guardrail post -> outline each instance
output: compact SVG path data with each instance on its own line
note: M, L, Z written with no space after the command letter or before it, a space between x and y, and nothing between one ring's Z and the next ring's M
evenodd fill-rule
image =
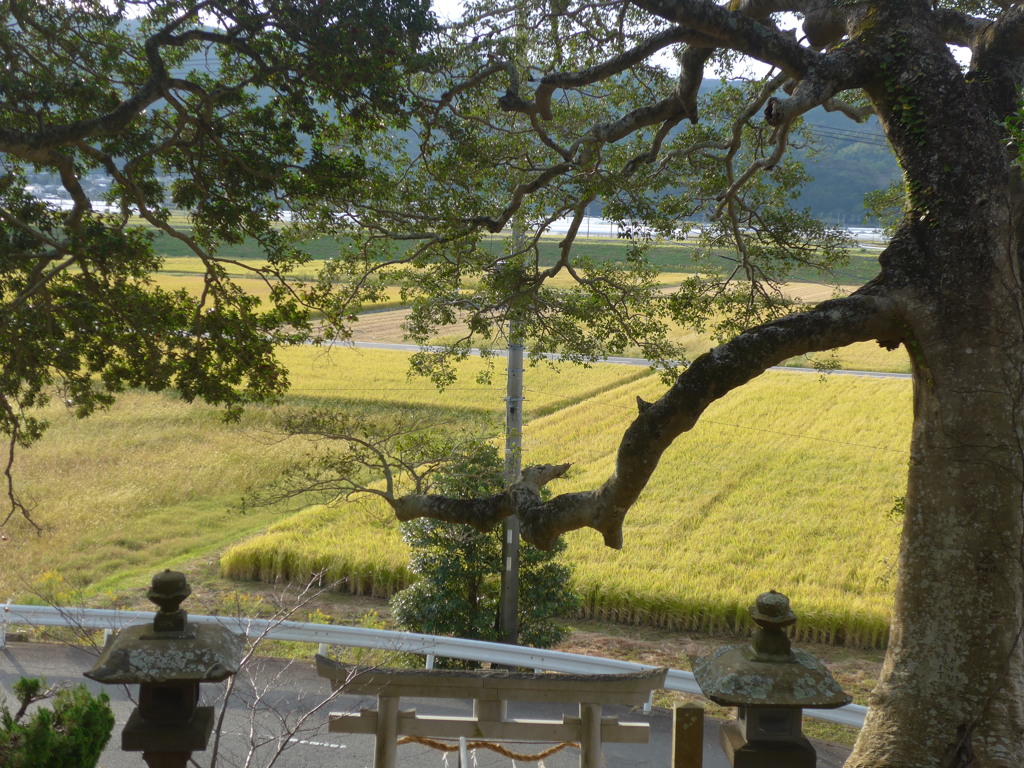
M0 614L0 648L6 648L6 636L9 610L13 598L10 598Z
M672 746L672 757L671 768L701 768L703 760L704 709L700 704L690 704L675 705L673 713Z

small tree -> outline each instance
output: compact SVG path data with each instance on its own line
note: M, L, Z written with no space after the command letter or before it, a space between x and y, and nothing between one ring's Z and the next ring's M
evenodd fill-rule
M301 454L276 482L252 491L243 502L243 508L301 499L304 504L316 499L328 503L351 500L362 495L378 496L394 508L403 490L411 488L418 494L436 493L443 498L512 498L524 485L540 493L544 482L565 472L569 466L527 468L519 482L506 489L498 450L479 436L458 436L465 430L426 424L407 414L388 414L313 408L283 415L279 427L286 436L308 438L315 447L311 454ZM421 579L393 597L392 608L400 627L412 631L498 641L497 610L500 589L501 541L498 531L483 532L458 523L411 516L402 527L404 540L414 549L411 568ZM565 544L559 543L548 552L525 544L520 555L519 637L523 644L549 648L567 636L567 629L553 624L551 618L577 610L579 597L569 589L570 568L556 561Z
M44 681L36 678L21 678L12 686L20 708L12 715L5 702L0 707L0 764L6 768L89 768L96 765L113 729L114 717L105 693L94 697L83 685L61 690L46 689ZM52 698L52 708L40 708L29 718L22 722L30 704Z
M411 631L493 641L501 640L497 620L500 591L499 575L502 564L501 530L481 532L464 525L443 522L427 518L402 524L402 537L413 550L411 569L420 579L395 595L391 602L394 617L402 628ZM520 640L523 644L547 648L565 639L570 630L551 621L553 617L570 613L579 607L579 597L567 587L572 569L556 560L566 547L561 541L553 550L545 551L527 544L521 549L519 614ZM434 481L434 490L445 495L467 498L478 498L499 492L503 489L502 463L496 447L489 444L477 444L438 473ZM446 665L452 666L463 663L447 659Z

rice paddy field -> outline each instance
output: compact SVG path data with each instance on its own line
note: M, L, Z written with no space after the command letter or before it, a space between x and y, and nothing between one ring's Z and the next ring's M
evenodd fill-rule
M801 373L780 372L767 374L713 406L698 426L668 451L642 498L627 518L623 551L608 550L593 530L570 533L566 558L575 568L576 587L584 597L584 615L618 622L731 635L747 629L746 608L756 594L771 588L787 593L800 609L800 640L879 648L886 642L898 524L888 515L905 479L911 390L907 381L837 377L825 379ZM343 580L356 593L386 595L407 583L407 553L387 506L368 500L364 504L311 507L271 526L266 532L229 549L220 560L223 573L234 578L293 579L323 570L329 580ZM611 472L617 437L632 417L636 395L653 399L662 385L650 375L641 381L620 385L533 420L524 431L524 462L573 461L575 468L554 492L593 488Z
M623 551L608 550L592 530L571 533L566 558L574 565L586 616L659 627L729 633L741 630L751 597L771 587L788 593L800 609L802 637L863 647L884 644L890 600L889 583L899 527L888 516L894 497L902 493L910 412L910 382L771 371L713 406L699 424L668 451L646 492L627 518ZM8 527L0 561L0 595L24 599L54 572L93 602L112 604L159 568L217 564L230 578L303 579L322 569L356 593L387 595L408 582L407 554L389 510L369 502L302 509L272 508L241 514L235 509L245 489L273 477L307 446L296 440L282 441L273 431L274 408L252 408L238 425L224 425L216 408L182 404L170 395L128 393L108 411L81 422L57 404L50 406L51 429L38 445L24 453L18 469L42 535L21 522ZM570 477L555 483L555 493L594 486L611 470L617 436L632 417L636 396L655 398L663 385L644 368L601 364L590 369L534 367L526 373L525 462L572 461ZM468 360L459 383L439 396L427 383L405 377L405 353L344 348L327 351L306 347L282 352L292 372L293 393L283 407L330 403L338 407L417 409L448 429L486 431L502 411L503 383L475 384L481 361Z
M146 583L154 570L202 561L214 562L224 548L290 514L294 509L257 509L242 515L236 510L246 490L280 474L285 465L309 448L298 440L283 441L273 426L278 408L249 408L239 424L225 424L216 407L183 404L172 395L132 392L122 395L112 408L80 421L56 399L45 411L51 427L40 442L20 455L16 471L20 489L41 532L16 517L5 529L6 540L0 541L0 599L17 596L26 600L47 571L57 571L88 598L116 594L124 585ZM473 434L497 431L503 408L504 381L483 385L473 381L484 366L479 359L466 360L459 384L440 394L426 381L406 377L408 353L303 347L282 350L282 359L291 369L293 392L280 409L313 405L413 412L434 425ZM604 366L589 371L567 368L560 372L544 365L531 371L538 390L528 400L526 416L556 411L604 390L646 376L645 368Z
M491 383L477 383L485 362L466 360L457 383L443 392L406 374L409 353L344 347L300 347L280 351L293 387L282 405L251 408L238 424L225 424L215 408L180 403L172 394L125 393L111 409L79 422L57 401L45 411L52 426L40 443L22 454L15 471L40 531L17 519L7 526L0 547L0 598L26 601L57 580L92 604L116 605L160 568L219 570L227 579L304 580L319 570L357 594L389 595L409 582L408 556L389 508L372 502L237 511L244 492L276 477L311 446L298 439L282 440L274 429L279 410L312 405L385 412L412 412L448 430L497 435L503 418L504 370L498 359ZM895 498L903 494L910 427L909 381L782 371L769 372L712 406L697 426L666 453L652 481L627 518L624 549L608 550L593 530L570 533L566 558L575 568L575 586L584 597L583 616L639 625L722 634L746 631L746 608L756 594L771 588L788 593L800 614L799 639L868 648L885 645L899 523L889 516ZM596 487L611 472L618 438L635 413L635 398L655 399L664 386L646 367L599 364L587 369L541 365L525 373L524 463L573 462L573 471L551 487L555 493ZM356 322L356 338L401 342L403 313L396 296ZM836 362L847 369L907 372L907 356L862 343L841 351ZM198 283L196 260L171 250L158 280L165 288L193 290ZM676 328L675 337L695 356L711 346L708 340ZM804 282L789 287L796 297L815 302L827 288ZM668 268L686 270L686 246L662 254ZM611 240L593 245L607 259L623 244ZM870 255L861 255L856 269L870 272ZM666 285L683 278L680 272L667 272ZM261 296L262 282L251 279L253 293ZM318 242L317 259L333 246ZM793 366L811 366L814 360L797 359Z

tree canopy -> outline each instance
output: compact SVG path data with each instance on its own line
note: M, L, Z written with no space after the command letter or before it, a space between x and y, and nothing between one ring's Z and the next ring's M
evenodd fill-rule
M834 0L554 0L549 3L468 2L464 21L431 34L423 5L261 1L32 3L8 2L5 49L2 205L6 321L2 327L4 427L14 443L31 440L41 426L24 415L58 379L84 412L124 386L166 387L232 405L281 390L271 346L310 331L308 307L325 305L328 331L344 331L345 311L393 281L413 307L408 330L420 342L458 316L479 337L513 317L535 355L554 350L583 362L634 343L667 370L671 383L656 403L643 402L622 439L614 469L600 488L542 498L541 486L564 473L564 465L529 468L505 493L476 501L422 493L389 499L401 520L426 516L487 527L514 513L527 540L548 547L564 532L590 526L612 547L623 546L623 522L668 447L695 424L706 406L785 358L863 341L908 348L914 369L915 422L890 649L851 767L1015 766L1024 763L1024 509L1024 307L1018 106L1024 71L1024 10L1018 2ZM905 176L904 210L874 280L850 294L809 308L791 306L774 287L797 264L830 269L841 262L846 237L791 204L805 174L787 150L804 137L801 117L818 105L856 119L876 114ZM738 255L732 272L701 270L672 295L660 291L645 250L658 238L675 236L696 217L704 221L704 245L729 242ZM131 208L151 225L187 241L209 268L202 302L156 291L144 281L155 265L145 234L132 227ZM215 247L248 236L265 247L277 307L262 313L224 277ZM572 247L588 205L598 198L634 241L625 265L586 262ZM339 236L339 257L309 286L278 280L299 258L290 238L324 232ZM722 344L690 362L666 339L668 319L712 330ZM29 166L53 168L69 194L70 211L46 204L24 190ZM443 384L451 380L450 356L467 353L470 336L416 357L416 368ZM706 72L727 69L745 55L768 70L700 96ZM78 176L99 167L112 177L111 212L98 211L81 193ZM536 234L563 214L572 220L554 263L541 262ZM520 235L494 253L480 237L508 227ZM191 209L190 233L176 230L167 211L171 204ZM295 223L286 235L270 223L286 201ZM192 59L215 54L224 64L215 78ZM407 131L374 130L391 121ZM129 7L146 14L129 25Z
M227 405L229 416L246 403L278 396L287 388L287 373L274 359L274 347L309 337L314 309L328 335L347 317L345 297L283 277L310 258L295 246L280 221L287 209L297 222L327 215L319 202L327 195L338 202L363 182L366 164L361 148L368 133L406 124L403 81L422 54L420 42L434 25L428 2L317 0L308 2L107 0L11 0L2 4L0 95L0 361L0 430L11 439L6 471L12 512L25 511L10 480L14 449L37 438L45 426L34 412L58 388L68 405L84 416L126 387L173 388L183 397ZM152 248L154 232L180 240L202 262L205 274L200 296L160 288L150 278L162 261ZM263 265L237 264L270 285L272 306L264 306L228 276L229 258L219 255L221 246L246 240L256 242L267 259ZM62 200L44 199L25 176L48 172L59 178ZM89 174L102 174L110 182L103 200L91 200L82 183ZM186 223L171 216L174 209L188 211Z
M1024 9L1017 2L887 2L832 0L651 0L501 4L469 3L464 24L439 42L441 79L420 90L417 152L406 179L359 216L371 239L406 232L395 213L412 210L419 228L416 248L391 257L392 265L429 268L416 299L417 331L461 308L481 331L494 319L522 315L536 351L566 345L586 359L587 341L631 328L621 307L642 293L648 309L636 340L655 359L670 360L658 316L714 329L722 345L684 365L656 403L638 401L637 417L622 437L613 471L600 487L541 499L539 487L564 473L563 467L533 467L504 494L484 502L417 493L393 500L399 519L426 516L488 527L509 514L518 515L524 539L548 547L565 531L593 527L611 547L623 546L623 523L667 448L691 428L709 404L786 358L864 341L908 348L914 372L915 422L890 648L869 717L849 766L1011 766L1024 762L1024 565L1024 459L1019 418L1024 408L1024 294L1022 290L1019 95L1024 76ZM841 260L843 237L786 204L803 172L788 159L807 111L820 106L857 120L876 114L904 175L903 211L874 280L850 294L809 308L790 308L773 288L795 263L831 268ZM735 272L695 274L672 296L655 292L643 248L653 238L676 235L696 217L704 217L706 245L729 241L738 253ZM587 263L572 248L588 203L599 197L635 240L626 271ZM473 230L499 231L510 224L534 233L561 214L573 220L555 264L541 264L534 240L490 260L471 244ZM700 85L709 70L728 67L744 55L767 65L767 72L701 97ZM459 290L468 275L479 278L473 301ZM568 274L572 288L555 290L548 281Z

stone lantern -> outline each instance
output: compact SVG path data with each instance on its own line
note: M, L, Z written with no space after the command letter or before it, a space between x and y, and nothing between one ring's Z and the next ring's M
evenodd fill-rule
M841 688L821 662L805 651L792 649L784 628L796 623L796 618L785 595L772 591L759 596L749 611L758 627L748 645L726 646L696 661L694 675L705 696L718 704L738 708L738 718L723 725L720 732L722 744L734 768L815 768L817 754L801 730L803 708L835 708L850 703L851 699Z
M205 750L213 725L213 707L198 707L200 682L220 682L237 672L244 650L244 637L218 625L188 624L186 611L178 606L192 592L183 573L167 570L154 576L148 598L159 607L152 624L133 625L117 632L105 648L93 668L83 674L104 684L139 684L139 703L122 731L122 750L140 751L149 768L184 768L192 752Z

